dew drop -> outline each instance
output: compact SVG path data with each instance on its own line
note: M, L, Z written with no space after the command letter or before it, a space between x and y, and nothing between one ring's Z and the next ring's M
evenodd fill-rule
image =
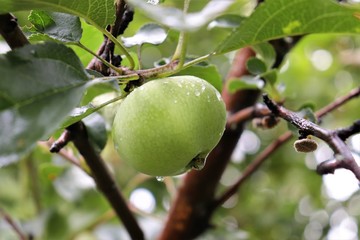
M196 90L195 92L195 96L200 96L200 92Z
M190 92L187 92L186 95L189 96L190 94Z
M182 88L182 84L180 82L178 83L176 84L181 88Z
M164 181L164 177L162 176L156 176L156 180L160 182L163 182Z
M218 101L221 101L222 100L221 95L219 92L216 92L216 94Z
M206 87L205 85L202 85L201 90L203 93L205 91Z
M175 99L174 102L175 104L179 101Z

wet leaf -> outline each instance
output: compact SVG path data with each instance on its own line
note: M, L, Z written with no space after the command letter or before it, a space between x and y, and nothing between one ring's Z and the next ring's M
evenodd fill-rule
M122 38L123 42L126 47L130 47L138 45L143 45L141 44L147 43L155 45L158 45L164 42L167 36L167 34L164 28L157 24L150 23L145 25L141 27L137 33L133 36L132 37Z
M221 16L220 16L215 19L208 24L208 29L219 28L234 28L238 27L245 18L238 15L232 14L226 14Z
M61 123L70 112L80 101L84 91L88 84L89 77L85 71L80 61L71 49L56 43L45 43L47 44L29 45L0 56L0 74L2 78L0 82L0 129L0 166L16 161L33 147L36 141L48 137Z
M159 23L170 28L179 30L180 31L185 30L190 31L194 31L205 25L210 21L223 12L235 1L232 0L223 1L215 0L210 0L208 4L199 12L193 13L184 14L182 10L176 8L170 7L166 7L162 5L153 5L148 2L141 0L129 0L128 2L136 8L143 12L145 15Z
M43 11L31 11L31 12L28 18L32 25L32 26L27 29L34 34L29 36L29 40L33 41L37 41L53 39L53 40L68 43L79 42L81 38L82 34L81 23L78 17L69 14Z
M358 9L335 3L335 1L323 0L267 0L256 8L255 12L247 19L243 21L241 25L222 43L218 47L214 52L223 53L238 49L248 45L252 45L274 39L282 38L288 36L292 36L313 33L359 33L360 25L360 21L356 17L359 13Z
M102 0L82 1L64 0L60 1L56 0L47 0L25 1L2 0L1 3L0 13L14 12L18 11L38 9L36 10L44 10L54 12L60 12L72 14L84 18L89 24L95 24L101 27L105 28L109 24L113 23L115 16L115 6L113 0Z

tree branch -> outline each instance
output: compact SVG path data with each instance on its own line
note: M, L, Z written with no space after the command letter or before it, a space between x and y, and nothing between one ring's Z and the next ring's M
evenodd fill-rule
M13 15L9 13L5 13L7 14L1 14L0 17L0 33L3 37L11 49L13 49L21 47L27 44L29 44L29 42L19 27L17 22L17 18Z
M144 239L143 233L138 224L136 220L129 209L127 204L120 191L115 181L110 173L103 160L97 153L89 141L88 138L85 126L82 122L78 122L66 128L68 132L67 136L74 144L84 158L91 171L91 173L99 189L104 195L107 199L115 211L117 215L124 225L132 239L136 240L140 240Z
M247 179L255 172L259 169L259 168L268 158L272 154L292 137L292 132L288 131L275 140L259 154L257 156L245 169L242 176L226 191L216 200L214 202L213 208L217 208L232 196L239 191L240 188L245 181ZM331 103L319 110L315 114L319 121L327 114L333 111L346 103L350 100L359 95L360 88L356 88L351 91L347 95L340 97ZM320 164L317 171L325 173L332 173L334 169L339 168L344 168L342 161L332 160L326 163ZM355 125L349 127L345 129L339 130L341 136L341 132L346 132L350 131L352 134L358 130L359 120L353 124Z
M351 152L344 141L338 135L339 131L334 131L325 129L310 121L306 119L300 117L295 113L283 107L278 105L274 102L265 94L263 97L265 103L272 112L273 114L282 118L290 123L296 127L301 131L302 135L312 135L317 137L321 139L327 143L334 152L336 161L329 164L325 162L319 165L317 169L318 173L323 174L329 173L333 173L335 169L340 167L345 168L353 172L357 179L360 181L360 168L357 164ZM359 130L358 122L356 123L349 129ZM346 132L346 135L349 131L348 127L345 131L340 131L340 133Z

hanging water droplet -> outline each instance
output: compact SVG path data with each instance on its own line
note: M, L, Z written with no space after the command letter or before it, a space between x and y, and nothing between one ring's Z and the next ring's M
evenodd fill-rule
M191 169L195 170L199 170L203 169L203 168L205 165L205 158L201 157L197 157L193 159L190 164L191 168Z
M164 177L162 176L156 176L156 180L160 182L163 182L164 181Z

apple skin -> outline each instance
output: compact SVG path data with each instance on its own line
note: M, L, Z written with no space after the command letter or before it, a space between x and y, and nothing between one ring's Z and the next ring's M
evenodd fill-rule
M191 169L201 169L205 163L205 159L208 154L218 143L225 129L226 117L225 105L218 91L210 84L204 80L193 76L176 76L151 81L137 88L126 97L119 107L113 123L113 136L115 147L119 154L120 158L142 173L153 176L171 176L180 174Z

